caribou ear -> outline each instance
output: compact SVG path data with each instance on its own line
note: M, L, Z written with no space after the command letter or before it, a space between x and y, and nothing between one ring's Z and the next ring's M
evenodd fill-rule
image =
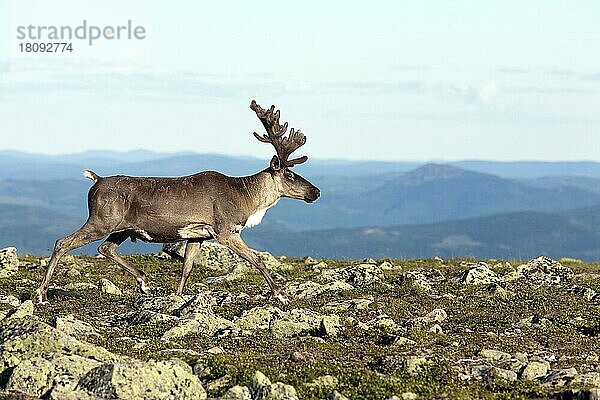
M277 171L281 169L281 163L279 157L276 155L274 155L271 160L270 163L270 168L275 171Z

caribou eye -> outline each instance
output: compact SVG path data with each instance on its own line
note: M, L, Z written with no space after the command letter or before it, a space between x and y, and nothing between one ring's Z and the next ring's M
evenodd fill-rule
M286 171L285 175L287 179L292 180L294 180L295 176L293 172L289 171Z

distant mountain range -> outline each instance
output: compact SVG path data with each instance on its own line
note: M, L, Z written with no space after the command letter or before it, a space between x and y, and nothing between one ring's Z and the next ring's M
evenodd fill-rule
M439 256L444 258L470 256L480 259L490 258L505 259L527 259L542 255L558 258L571 257L586 260L600 260L600 206L554 213L528 212L514 212L484 217L442 222L434 224L333 229L296 232L290 231L281 226L260 226L246 234L247 241L258 248L290 256L302 256L310 253L313 257L358 259L367 257L386 258L428 258Z
M365 256L398 257L461 256L525 258L541 254L577 257L591 260L600 258L597 248L598 231L592 222L600 215L600 164L591 162L522 162L508 163L481 161L466 161L443 164L437 163L311 160L295 169L322 189L322 198L313 205L286 199L269 211L262 225L243 233L250 243L278 254L357 258ZM192 153L166 154L141 151L123 153L98 151L62 156L50 156L0 151L0 246L15 245L24 251L47 255L55 240L80 226L87 217L86 197L91 183L80 175L83 168L90 168L102 175L119 173L140 176L178 176L208 169L216 169L232 175L250 174L263 169L268 161L254 158ZM124 251L143 251L150 247L124 246ZM90 245L82 251L95 251Z

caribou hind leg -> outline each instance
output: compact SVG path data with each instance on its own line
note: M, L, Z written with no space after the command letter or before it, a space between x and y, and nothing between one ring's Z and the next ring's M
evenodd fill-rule
M193 265L194 260L202 244L203 240L197 241L187 241L184 256L182 274L180 282L176 294L180 296L183 294L183 290L187 280L191 272Z
M267 282L274 297L284 304L288 303L289 300L284 290L279 287L274 281L265 265L256 252L249 248L238 233L233 233L231 234L223 234L217 236L217 241L226 246L232 250L241 257L248 261L259 270Z
M37 301L40 303L47 303L47 293L50 281L57 265L60 260L67 252L83 246L89 243L100 239L108 234L110 232L105 229L100 228L88 220L81 228L70 235L56 241L54 249L52 254L44 277L37 291Z
M98 251L101 254L117 263L130 274L135 278L141 292L147 294L150 292L150 287L146 276L144 272L130 265L116 252L116 248L126 240L130 236L124 232L117 232L109 235L107 239L99 246Z

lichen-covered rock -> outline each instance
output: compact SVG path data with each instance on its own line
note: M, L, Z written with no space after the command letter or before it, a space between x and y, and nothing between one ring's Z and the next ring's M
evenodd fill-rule
M432 289L433 285L440 282L444 281L446 279L442 272L436 269L416 269L418 270L407 271L403 273L400 279L402 281L411 281L413 285L420 289L424 291L428 291Z
M297 400L299 399L296 391L294 387L290 385L281 382L277 382L271 385L269 395L264 400Z
M330 337L337 336L341 327L340 318L338 315L326 315L321 318L320 326L319 329L320 333L324 336L328 336Z
M19 262L17 255L17 249L14 247L9 247L0 249L0 278L6 278L11 276L18 272Z
M271 382L269 378L264 375L261 371L256 371L253 376L251 381L250 388L252 395L253 400L261 400L265 399L269 396L271 387Z
M395 333L401 330L401 327L390 317L386 314L382 314L362 325L358 325L363 327L368 330L376 330L381 331L387 333Z
M306 384L307 387L311 387L322 388L332 389L336 388L339 384L339 379L334 376L330 375L323 375L318 377L311 382Z
M244 270L255 269L249 263L234 253L228 248L218 243L204 242L201 247L197 255L194 259L194 264L198 265L199 267L209 269L226 272L231 272L235 270ZM163 245L163 251L177 258L183 259L185 248L185 242L177 242L173 243L168 243ZM258 252L259 256L267 268L271 270L277 270L282 264L268 252Z
M564 287L563 291L566 293L578 295L583 297L589 301L594 301L600 299L600 295L594 290L588 287L584 287L575 285Z
M497 379L502 379L508 381L516 381L517 379L517 373L511 370L503 369L504 368L493 367L490 372L493 377Z
M81 377L75 390L81 390L102 398L135 399L170 399L174 400L187 399L206 399L206 392L199 380L188 368L184 368L179 362L165 361L152 361L144 362L136 360L124 360L116 362L104 364L94 368Z
M549 366L547 362L535 361L530 361L526 366L522 372L520 378L524 380L534 380L542 377L546 375L549 369Z
M249 388L245 386L241 386L237 385L229 389L221 399L222 400L252 400L251 392Z
M22 361L15 367L11 374L6 387L9 390L22 392L32 396L39 397L54 387L61 386L70 391L74 389L80 377L92 369L102 364L95 360L75 355L58 355L51 353L49 359L44 358L37 356Z
M98 281L97 285L100 291L104 293L116 295L122 295L122 293L120 289L111 281L107 279L103 278Z
M404 362L404 367L405 371L411 374L415 374L428 367L433 363L424 357L412 356L407 358Z
M142 297L135 302L135 307L140 310L147 310L159 313L166 314L172 314L186 304L186 301L183 297L172 294L174 295L162 296L146 296Z
M571 382L571 385L574 386L593 387L600 388L600 372L590 372L579 375L576 375Z
M244 333L250 333L255 330L268 330L278 337L290 337L300 335L307 335L318 334L335 336L341 327L339 316L335 315L322 315L314 311L305 309L293 309L289 311L283 311L277 307L265 306L259 306L243 312L241 316L233 320L236 327Z
M34 309L34 305L31 300L27 300L15 308L11 310L7 313L5 318L16 319L20 319L33 316Z
M276 307L268 306L259 306L243 312L242 315L234 320L235 325L239 328L246 331L259 330L268 330L272 319L280 319L285 314L282 310Z
M325 293L332 293L340 291L346 291L354 289L352 285L342 280L338 280L324 284L320 284L312 281L300 282L289 282L286 286L286 291L289 296L300 299L313 298Z
M479 262L479 263L469 266L469 268L463 271L457 278L457 283L477 285L486 284L491 284L497 282L499 279L497 275L489 268L487 264L483 262Z
M507 361L511 359L511 355L508 353L497 350L489 349L482 349L479 354L482 357L492 362L502 362Z
M525 264L518 266L516 272L519 278L526 279L532 283L537 284L555 284L563 281L572 279L574 275L573 270L564 266L558 262L547 257L543 256L531 260Z
M426 326L430 324L442 322L447 319L447 313L442 309L435 309L422 317L413 318L410 322L414 325L419 326Z
M336 390L334 390L331 395L330 394L329 400L349 400L349 398L345 396L341 393Z
M7 304L13 307L17 307L21 304L20 300L16 297L12 295L0 295L0 304Z
M545 376L541 380L544 385L554 387L561 387L566 385L572 382L576 377L578 373L576 368L572 367L572 368L552 370Z
M33 317L17 319L9 317L0 322L0 372L7 368L15 366L25 360L51 353L60 353L66 355L76 355L94 360L110 362L118 358L103 348L80 341L44 323Z
M362 298L343 300L333 301L329 302L323 306L323 310L331 312L338 312L360 310L367 310L374 301L374 298L371 296L367 298Z
M361 264L353 265L347 267L324 270L319 277L320 280L325 281L344 281L356 287L365 287L382 285L384 276L383 270L377 264L362 263Z
M63 332L68 335L73 336L77 338L83 339L99 335L95 328L89 324L83 321L77 319L71 314L63 316L58 316L54 318L53 324L58 330Z
M217 332L227 329L233 328L234 324L230 321L213 313L212 311L208 311L188 314L185 318L181 319L181 323L165 332L162 337L165 340L170 340L185 336L192 333L195 333L207 335L213 335Z

